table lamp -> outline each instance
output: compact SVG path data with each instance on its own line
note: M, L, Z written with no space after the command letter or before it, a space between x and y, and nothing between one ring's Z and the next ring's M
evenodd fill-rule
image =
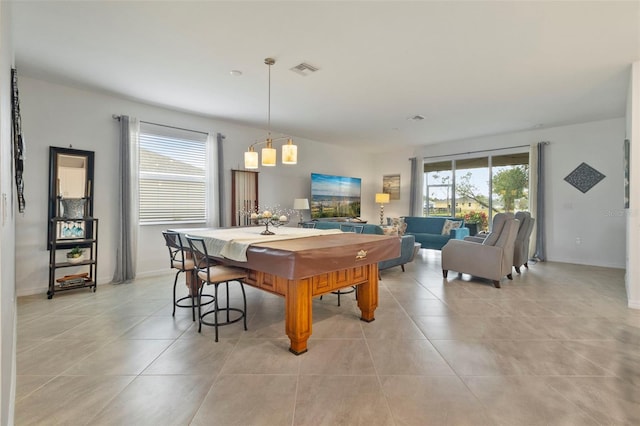
M387 193L376 193L375 196L375 201L376 203L380 203L380 226L383 226L384 212L384 205L385 203L389 203L390 197L391 196Z
M309 204L308 199L296 198L298 199L294 199L293 208L294 210L298 210L299 218L299 223L303 222L302 221L302 214L301 210L309 210Z

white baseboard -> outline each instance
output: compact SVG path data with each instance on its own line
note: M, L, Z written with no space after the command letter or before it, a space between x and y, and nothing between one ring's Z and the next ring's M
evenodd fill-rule
M639 309L640 311L640 300L628 300L628 307L632 309Z
M45 295L48 290L48 283L42 283L38 285L31 287L27 287L21 286L16 289L16 297L36 295L41 294ZM165 275L172 272L168 269L160 269L162 270L149 271L142 273L136 275L136 278L140 278L140 279ZM112 277L108 277L98 277L98 286L112 283Z
M547 257L546 261L562 263L566 263L580 265L600 267L618 269L626 269L626 265L622 264L615 263L601 262L586 262L582 259L556 257L552 259Z
M159 276L163 275L167 275L171 270L167 268L163 269L154 271L149 271L142 273L136 274L136 278L145 278ZM173 269L174 275L176 270L174 270Z

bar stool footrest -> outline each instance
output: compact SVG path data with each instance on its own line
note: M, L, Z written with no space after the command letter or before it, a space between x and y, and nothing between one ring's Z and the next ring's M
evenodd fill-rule
M175 305L176 307L185 308L192 308L191 300L191 296L185 296L176 300ZM205 303L201 303L201 306L205 306L214 302L215 298L211 295L202 295L202 299L204 299L207 301ZM195 307L197 307L197 297L198 296L194 297L195 301ZM184 302L182 301L188 301L188 304L180 304L180 302Z
M245 317L245 312L238 308L218 308L218 321L217 326L222 326L232 324L237 322L241 320ZM201 324L212 326L216 326L216 322L211 322L205 321L205 317L215 314L216 310L211 310L201 315L200 320ZM230 312L236 312L241 314L236 318L231 319L227 321L220 321L221 317L225 316Z

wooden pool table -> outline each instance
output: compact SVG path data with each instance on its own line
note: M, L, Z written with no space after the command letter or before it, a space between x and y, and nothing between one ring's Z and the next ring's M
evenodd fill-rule
M400 253L400 238L392 236L346 233L340 233L274 241L252 243L246 250L246 262L237 261L216 257L221 263L242 267L249 271L248 277L245 283L259 289L285 297L285 315L286 333L290 340L290 351L297 355L307 352L307 341L312 333L312 298L349 286L357 286L357 302L361 312L361 320L369 322L375 320L374 313L378 303L378 261L399 257ZM196 229L176 230L182 234L211 239L211 228L206 233Z

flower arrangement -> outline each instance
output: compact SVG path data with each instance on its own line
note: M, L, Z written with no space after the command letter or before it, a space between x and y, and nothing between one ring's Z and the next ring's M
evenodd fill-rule
M478 228L485 229L488 225L488 216L486 212L480 211L471 211L464 214L465 223L473 223L478 224Z

